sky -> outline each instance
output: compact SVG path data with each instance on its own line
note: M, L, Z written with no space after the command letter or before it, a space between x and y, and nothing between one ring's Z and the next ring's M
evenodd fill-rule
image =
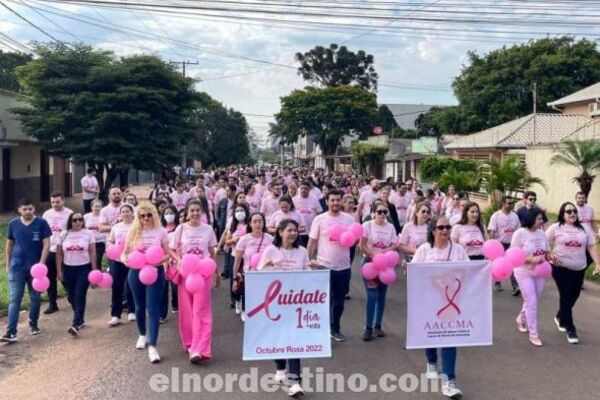
M11 0L0 0L0 48L8 51L7 38L26 45L32 41L49 41L51 37L66 42L82 42L123 55L146 53L158 55L167 61L191 61L199 64L187 66L187 75L198 80L197 89L206 92L219 101L245 114L250 126L263 141L267 138L268 126L279 109L281 97L307 85L296 72L295 53L307 51L318 45L327 46L331 43L345 44L352 51L364 50L375 57L375 68L379 75L378 102L443 105L457 104L450 85L467 61L467 52L472 51L483 54L498 48L524 42L528 39L563 33L570 33L595 39L600 38L600 2L555 1L549 2L535 1L520 9L516 1L473 0L353 1L346 0L328 1L257 0L175 1L143 1L149 3L214 5L217 10L139 9L124 8L124 3L137 1L112 2L111 7L70 2ZM299 14L282 14L287 8L270 7L276 2L283 5L295 5ZM577 10L571 21L580 21L577 25L561 23L571 10ZM466 21L430 21L430 18L462 18ZM233 7L243 7L251 12L224 11ZM302 12L340 15L305 16ZM504 18L511 20L504 25L492 20ZM268 7L276 13L266 12Z

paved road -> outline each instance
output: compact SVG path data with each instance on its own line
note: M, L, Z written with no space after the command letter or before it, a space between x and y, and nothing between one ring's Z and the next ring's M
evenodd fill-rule
M115 328L106 326L108 318L109 292L90 291L86 327L78 339L71 338L66 332L71 316L64 303L60 312L49 317L43 316L39 324L44 331L40 336L32 337L27 334L25 314L21 318L19 343L0 346L0 399L181 399L188 398L219 399L282 399L287 397L284 392L247 394L237 390L232 393L156 393L151 390L149 380L156 373L171 375L175 367L182 373L210 374L245 373L252 367L258 367L260 374L274 371L272 362L241 362L242 324L229 307L226 289L215 293L213 358L208 364L198 366L190 365L179 344L175 315L171 315L167 323L160 329L159 348L163 361L155 365L149 364L146 352L135 350L136 330L134 325L127 323ZM458 368L458 381L467 398L481 400L512 399L569 399L590 400L600 398L600 376L600 287L589 284L576 308L576 318L581 344L575 346L567 344L565 336L557 331L551 319L557 303L557 293L553 283L549 280L539 310L540 334L545 343L544 348L535 348L529 344L526 335L516 332L514 319L521 302L507 291L494 294L494 347L459 349ZM333 358L305 361L302 366L314 368L323 367L325 373L343 373L346 377L358 372L363 373L374 383L383 374L422 373L425 363L422 351L404 351L403 346L405 331L405 282L401 281L388 291L388 305L384 321L388 337L365 343L360 339L365 303L364 292L357 273L353 275L350 300L342 321L344 331L351 336L349 342L333 344ZM425 393L312 393L307 398L324 399L441 399L441 394Z

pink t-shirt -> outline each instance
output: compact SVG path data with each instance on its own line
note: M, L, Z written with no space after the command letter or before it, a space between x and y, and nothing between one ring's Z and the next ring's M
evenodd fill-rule
M110 235L109 233L108 240L112 243L117 244L121 243L124 244L127 238L128 233L132 225L133 224L126 224L123 222L119 222L111 228Z
M112 226L116 224L120 214L121 204L115 206L111 203L101 209L100 218L100 224Z
M267 190L267 186L259 183L258 183L254 186L256 195L259 199L262 199L264 195Z
M85 175L81 180L81 187L86 189L92 191L92 193L82 190L82 199L86 200L90 200L95 199L96 195L95 191L99 189L97 178L95 176L91 176Z
M452 229L450 237L453 242L458 243L464 248L468 256L477 256L483 254L483 244L485 239L481 231L478 226L469 224L461 225L463 224L456 224Z
M520 228L520 222L519 218L515 212L511 211L508 215L501 210L499 210L492 214L487 230L496 232L496 238L503 243L510 244L513 235L516 230Z
M548 250L548 241L545 234L542 230L539 230L532 232L527 228L519 228L513 235L511 242L511 247L519 247L526 251L527 256L544 256ZM515 273L527 274L535 277L535 270L534 272L535 265L527 264L525 265L514 269Z
M367 215L369 215L371 211L370 212L371 204L378 198L378 194L377 192L373 192L372 188L371 190L365 191L360 195L359 200L359 204L364 204L364 206L361 217L364 219Z
M263 198L260 211L264 214L267 219L268 220L279 208L279 199L278 197L274 197L270 194L267 192L267 196Z
M595 238L596 233L593 229L592 224L594 220L594 212L593 208L586 204L581 207L576 205L578 212L578 218L582 225L587 226L594 236Z
M179 256L182 256L186 254L195 254L203 258L210 258L209 247L217 246L217 240L214 231L210 225L204 224L194 227L190 226L188 222L178 226L173 235L169 246L176 251Z
M143 253L151 246L158 245L164 247L168 246L168 237L166 229L162 227L158 227L151 229L143 229L141 232L134 249L139 251ZM131 229L128 233L126 241L129 242L131 239L132 233Z
M90 263L90 257L89 250L90 244L94 244L95 241L93 233L86 229L82 229L76 232L72 231L69 232L65 231L60 235L58 244L61 248L63 253L63 264L70 266L78 266L85 265Z
M223 199L227 197L226 189L222 188L219 188L215 193L213 198L213 202L216 208L217 205L218 207L219 202Z
M247 234L241 237L240 238L236 245L235 250L243 252L244 267L244 271L248 271L251 257L255 254L264 251L273 241L273 237L267 233L263 233L263 236L256 238L251 234Z
M427 233L427 224L416 225L412 222L408 222L403 228L402 231L399 235L399 243L417 249L420 245L426 241Z
M100 216L92 213L84 214L85 228L93 233L95 240L95 242L99 243L103 243L106 241L107 233L103 233L99 232Z
M246 195L246 202L247 202L250 209L251 213L260 212L261 198L256 194L252 195Z
M583 225L583 230L572 225L555 223L546 230L546 236L549 242L554 244L553 252L559 260L558 264L569 269L579 271L585 269L587 265L586 251L587 247L595 243L595 239L591 231L587 226Z
M439 249L431 246L429 243L425 242L418 247L411 262L414 263L428 263L450 261L464 261L469 260L467 254L461 245L455 243L449 244L443 249Z
M348 248L344 248L336 241L331 241L328 236L328 228L333 225L338 224L348 226L354 222L354 219L348 214L341 212L336 216L332 216L329 212L318 215L313 221L309 235L309 239L317 240L318 244L317 253L317 260L320 265L335 271L340 271L350 268L350 252Z
M306 224L306 230L309 232L313 221L316 216L323 211L320 202L313 196L309 195L305 198L299 195L298 195L293 198L293 202L296 209L302 216L305 224Z
M174 206L179 210L183 209L186 205L189 198L191 197L189 193L185 192L181 193L175 192L170 196Z
M400 225L404 225L407 221L408 209L411 203L411 198L408 192L403 196L398 193L396 193L390 196L390 202L396 206L397 213Z
M48 223L52 232L50 250L52 252L56 252L56 247L59 241L59 237L62 232L66 231L68 218L73 211L65 207L60 211L56 211L52 208L46 211L43 215L43 217Z
M312 187L309 192L309 196L313 197L318 200L322 197L322 193L320 189L317 187Z
M307 250L303 247L294 248L290 250L269 245L263 253L258 265L257 270L274 271L293 271L310 269L309 266L309 259ZM264 266L268 262L271 262L275 265Z
M268 226L270 228L276 228L281 221L285 219L291 219L297 222L299 226L299 230L302 227L306 228L302 215L296 210L285 213L280 210L278 210L273 213L269 219Z
M397 237L395 229L393 225L385 220L383 224L379 224L376 222L372 220L362 223L363 229L363 238L367 238L367 245L373 249L386 249L392 245L397 243Z

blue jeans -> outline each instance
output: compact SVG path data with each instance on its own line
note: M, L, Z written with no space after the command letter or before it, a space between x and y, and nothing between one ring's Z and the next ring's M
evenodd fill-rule
M456 380L455 370L457 351L456 347L441 348L441 371L444 376L445 374L448 380ZM437 348L431 348L425 350L427 362L432 364L436 364L438 359L437 352ZM447 379L441 378L445 381Z
M115 317L120 318L123 310L123 305L124 291L127 284L127 279L129 268L119 262L113 260L109 260L110 273L113 278L111 300L111 317ZM126 295L129 313L135 313L135 308L134 300L130 290L128 290Z
M78 266L63 265L63 275L69 302L71 304L74 314L72 325L74 327L80 327L84 322L84 317L86 305L87 290L89 286L88 275L91 270L91 265L89 264Z
M141 283L139 279L139 270L135 269L130 269L128 276L128 283L134 299L135 305L136 322L140 336L146 336L146 308L148 312L149 326L148 345L155 346L157 342L159 329L159 325L164 287L166 282L164 268L158 267L158 278L154 284L147 286Z
M351 274L351 269L350 268L339 271L330 270L330 309L331 331L333 333L340 333L340 321L344 310L345 296L348 292Z
M26 284L28 289L30 301L29 312L29 322L30 326L37 326L40 310L40 294L31 287L32 278L29 272L29 268L24 268L18 267L16 268L10 268L8 276L9 282L9 295L8 318L7 333L12 333L16 335L19 316L20 308Z
M381 328L382 320L385 307L387 290L388 286L378 281L376 288L368 288L368 281L363 278L367 294L366 315L366 322L365 327L370 328L374 327Z

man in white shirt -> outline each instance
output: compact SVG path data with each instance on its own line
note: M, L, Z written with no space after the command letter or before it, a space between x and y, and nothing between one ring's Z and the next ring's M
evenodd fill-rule
M301 214L306 225L306 231L300 234L300 246L306 247L308 243L308 235L314 218L323 211L322 207L318 199L311 195L310 194L310 188L311 186L309 181L303 181L300 185L298 194L292 199L296 210Z
M361 220L370 214L370 207L373 202L378 198L378 193L380 186L379 179L371 179L370 184L371 190L364 191L360 196L359 200L358 209L358 215Z
M576 193L576 208L578 212L578 218L582 225L586 226L589 228L597 242L599 233L598 228L594 218L595 213L592 207L587 204L587 196L582 192L580 191ZM587 263L588 267L593 261L589 251L586 250L586 255Z
M84 208L84 213L88 213L91 212L91 205L92 201L96 198L100 191L98 182L96 176L96 169L90 166L87 170L87 174L81 179L82 195L83 202Z

